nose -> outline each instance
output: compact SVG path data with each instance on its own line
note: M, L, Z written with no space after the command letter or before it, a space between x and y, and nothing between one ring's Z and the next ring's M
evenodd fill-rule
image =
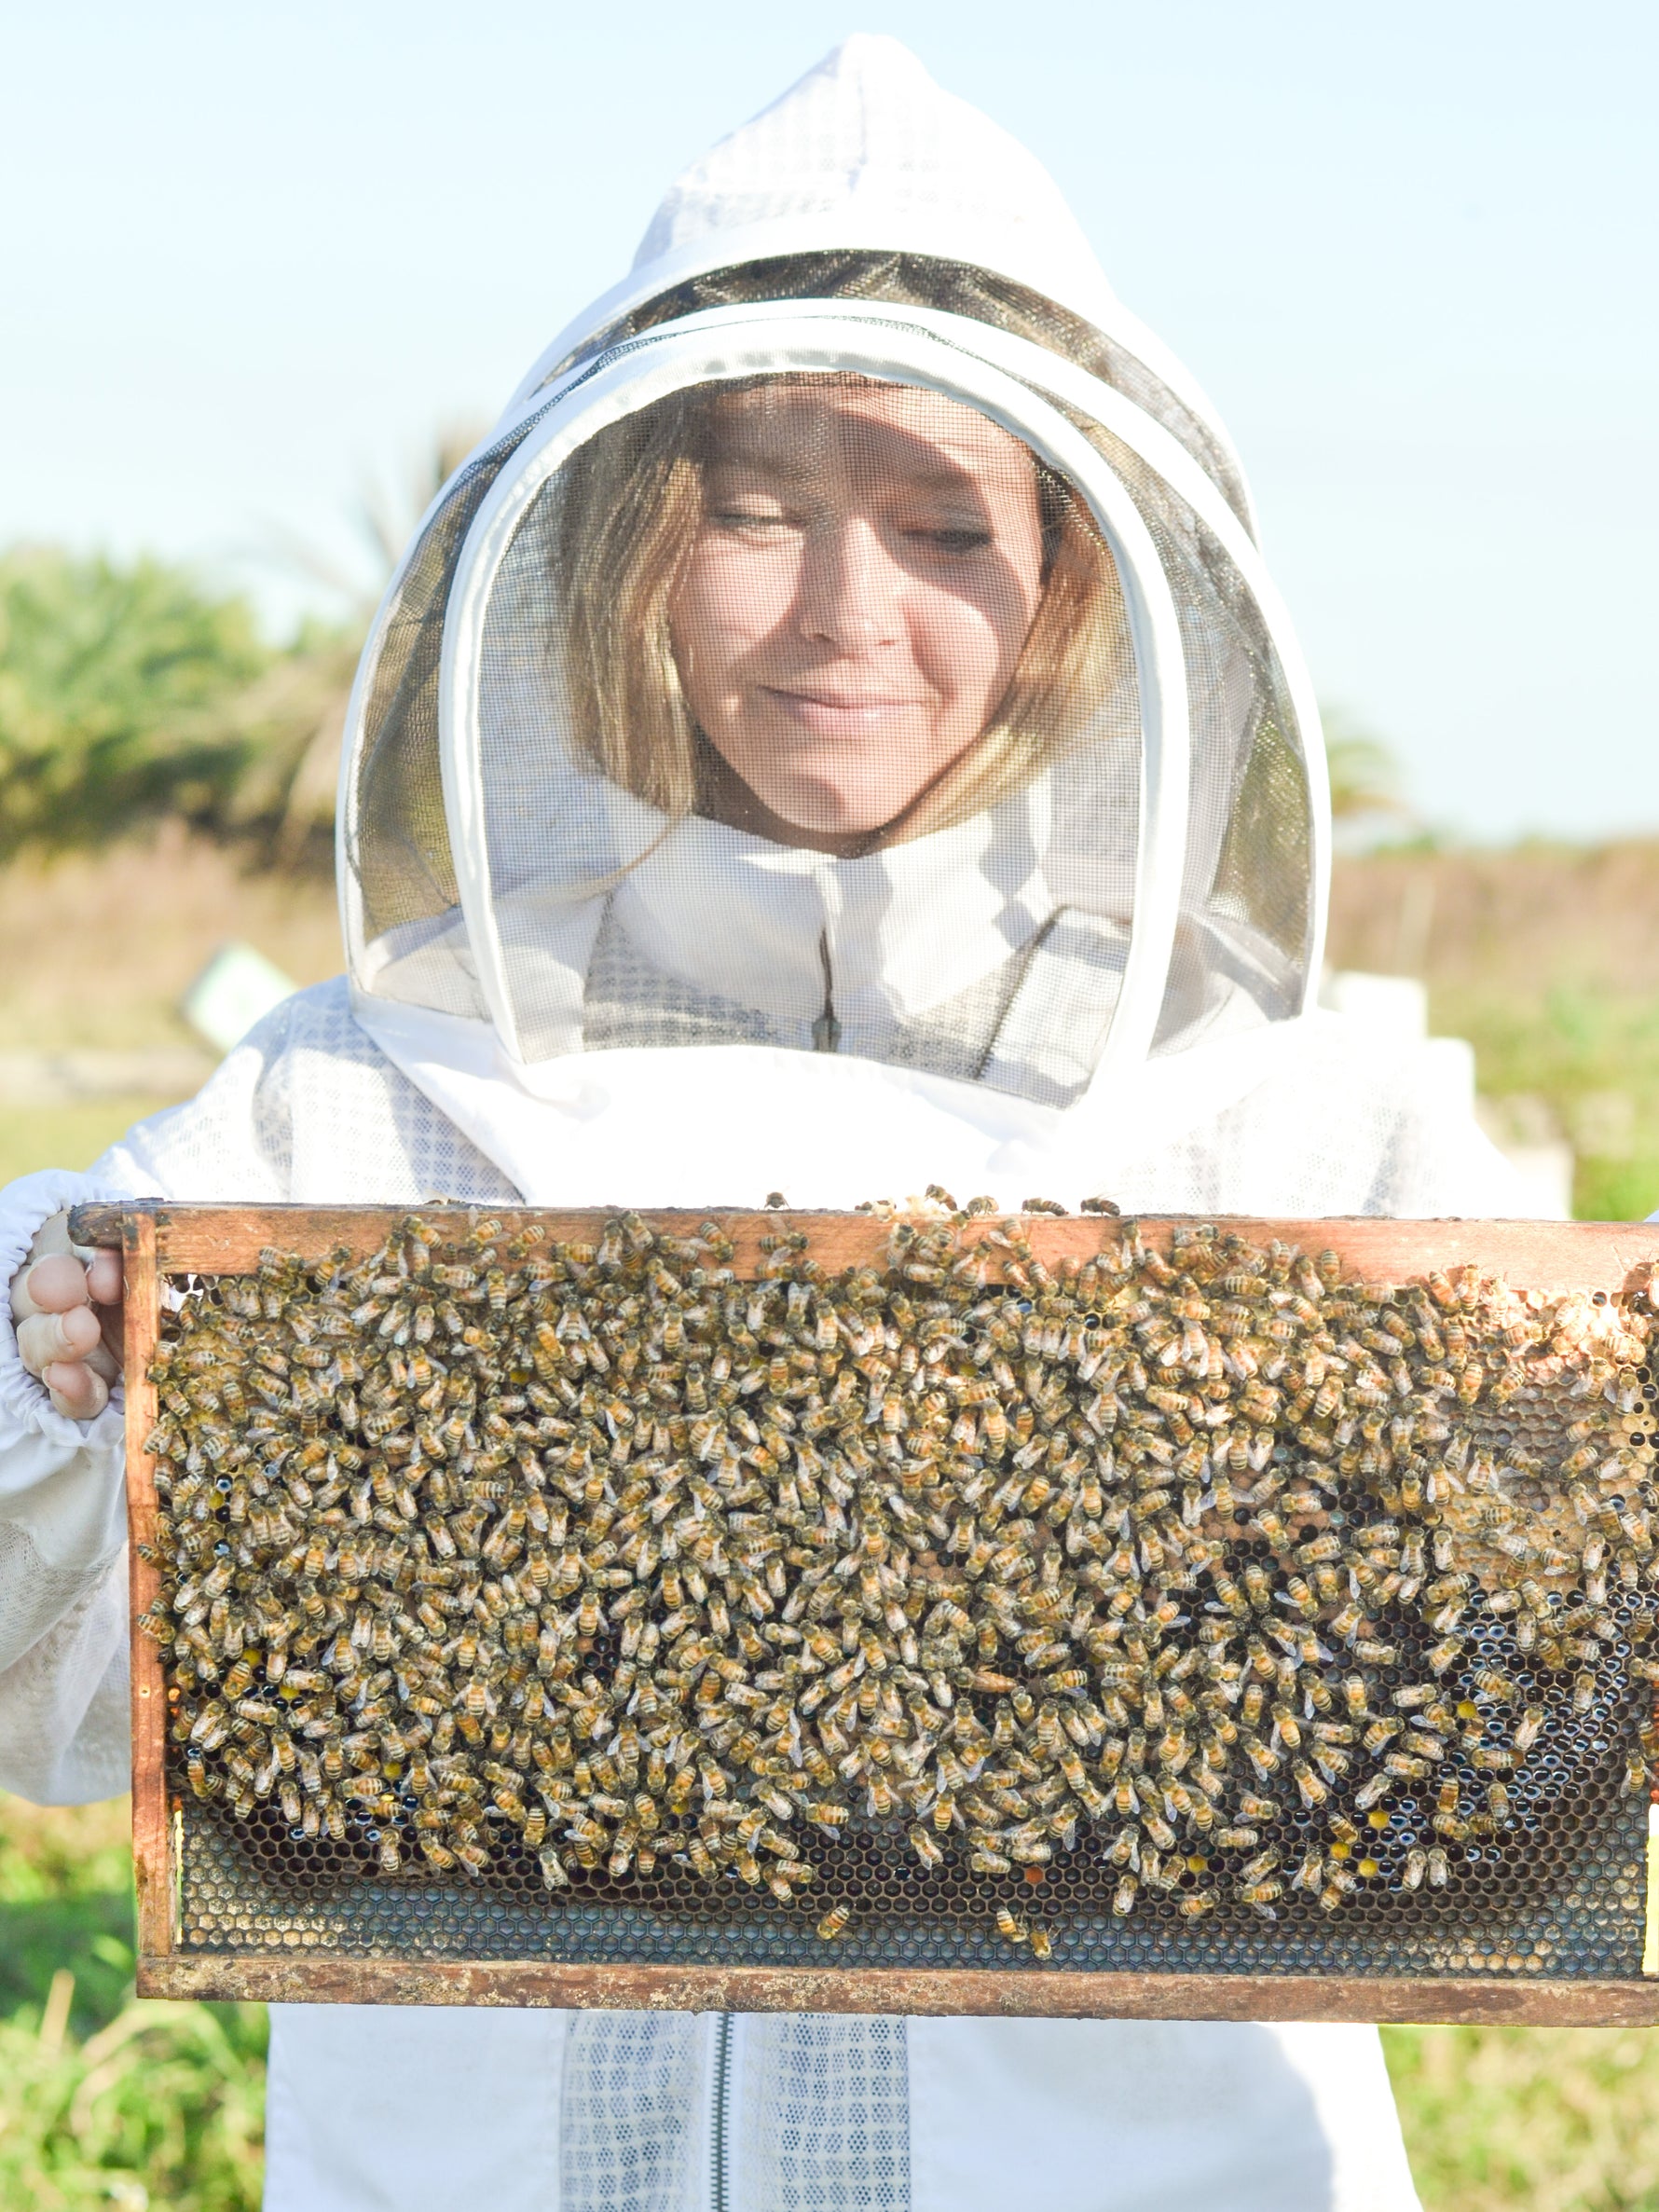
M802 637L843 652L860 655L895 641L900 633L903 574L873 526L862 515L830 520L809 531L800 575L796 619Z

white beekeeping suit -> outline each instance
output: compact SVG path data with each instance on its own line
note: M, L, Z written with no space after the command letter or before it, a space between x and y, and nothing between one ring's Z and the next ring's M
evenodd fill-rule
M196 1101L136 1128L88 1175L26 1177L0 1201L0 1278L9 1280L46 1217L89 1195L317 1203L462 1201L843 1205L939 1183L1004 1200L1109 1192L1127 1209L1307 1215L1518 1211L1503 1164L1406 1054L1376 1055L1309 1007L1323 931L1327 801L1307 679L1260 559L1239 463L1201 394L1116 300L1039 165L884 39L850 41L672 187L626 280L560 336L421 525L364 653L341 788L341 884L349 976L291 1000L239 1047ZM274 2212L446 2212L464 2198L506 2212L989 2211L1036 2201L1097 2212L1395 2212L1415 2203L1374 2032L1345 2028L285 2007L273 2014L267 2200ZM48 1803L113 1793L126 1779L126 1676L118 1410L80 1424L56 1411L0 1340L0 1784Z

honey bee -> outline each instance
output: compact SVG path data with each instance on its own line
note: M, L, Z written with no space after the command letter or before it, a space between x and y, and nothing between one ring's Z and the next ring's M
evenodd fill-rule
M1237 1892L1240 1902L1249 1906L1259 1907L1268 1905L1283 1896L1283 1883L1277 1879L1266 1879L1258 1882L1241 1885Z
M1306 1761L1297 1760L1293 1765L1293 1775L1303 1804L1310 1808L1316 1807L1327 1802L1330 1793L1327 1784L1316 1774Z
M1291 1881L1291 1888L1317 1896L1323 1887L1325 1864L1323 1853L1316 1847L1310 1845Z

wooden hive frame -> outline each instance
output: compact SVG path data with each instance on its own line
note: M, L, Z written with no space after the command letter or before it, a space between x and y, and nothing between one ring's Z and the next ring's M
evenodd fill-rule
M318 1259L338 1247L370 1253L407 1216L407 1208L181 1205L153 1202L77 1208L71 1231L80 1244L119 1245L125 1256L127 1489L131 1548L132 1820L138 1909L137 1989L148 1997L678 2009L854 2011L887 2013L1642 2025L1659 2023L1659 1978L1499 1980L1470 1975L1280 1975L1237 1972L1014 1971L953 1968L602 1965L298 1954L206 1953L180 1946L174 1820L165 1771L166 1697L160 1650L136 1625L159 1591L158 1568L140 1552L158 1533L154 1466L144 1447L158 1416L158 1391L147 1373L158 1342L167 1277L252 1273L267 1246ZM1520 1288L1626 1297L1650 1289L1659 1259L1659 1226L1509 1221L1280 1220L1208 1217L1258 1243L1280 1238L1306 1251L1335 1249L1347 1271L1371 1283L1396 1283L1472 1263ZM813 1256L829 1271L880 1259L889 1232L871 1215L716 1212L741 1273L758 1268L761 1239L784 1227L808 1232ZM1034 1216L1021 1224L1045 1260L1090 1257L1121 1231L1111 1217ZM596 1239L606 1214L488 1208L508 1235L528 1229L550 1240ZM709 1214L651 1211L651 1227L689 1236ZM422 1218L463 1230L486 1210L425 1208ZM1142 1218L1142 1236L1166 1251L1175 1220ZM1653 1847L1650 1846L1648 1973L1655 1972Z

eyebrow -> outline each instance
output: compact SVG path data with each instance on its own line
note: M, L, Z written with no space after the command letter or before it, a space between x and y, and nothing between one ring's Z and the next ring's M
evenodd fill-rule
M710 467L743 468L794 483L806 482L818 472L816 463L795 461L786 458L729 449L713 454ZM954 464L935 469L893 471L887 479L923 489L979 492L980 486L967 464Z

